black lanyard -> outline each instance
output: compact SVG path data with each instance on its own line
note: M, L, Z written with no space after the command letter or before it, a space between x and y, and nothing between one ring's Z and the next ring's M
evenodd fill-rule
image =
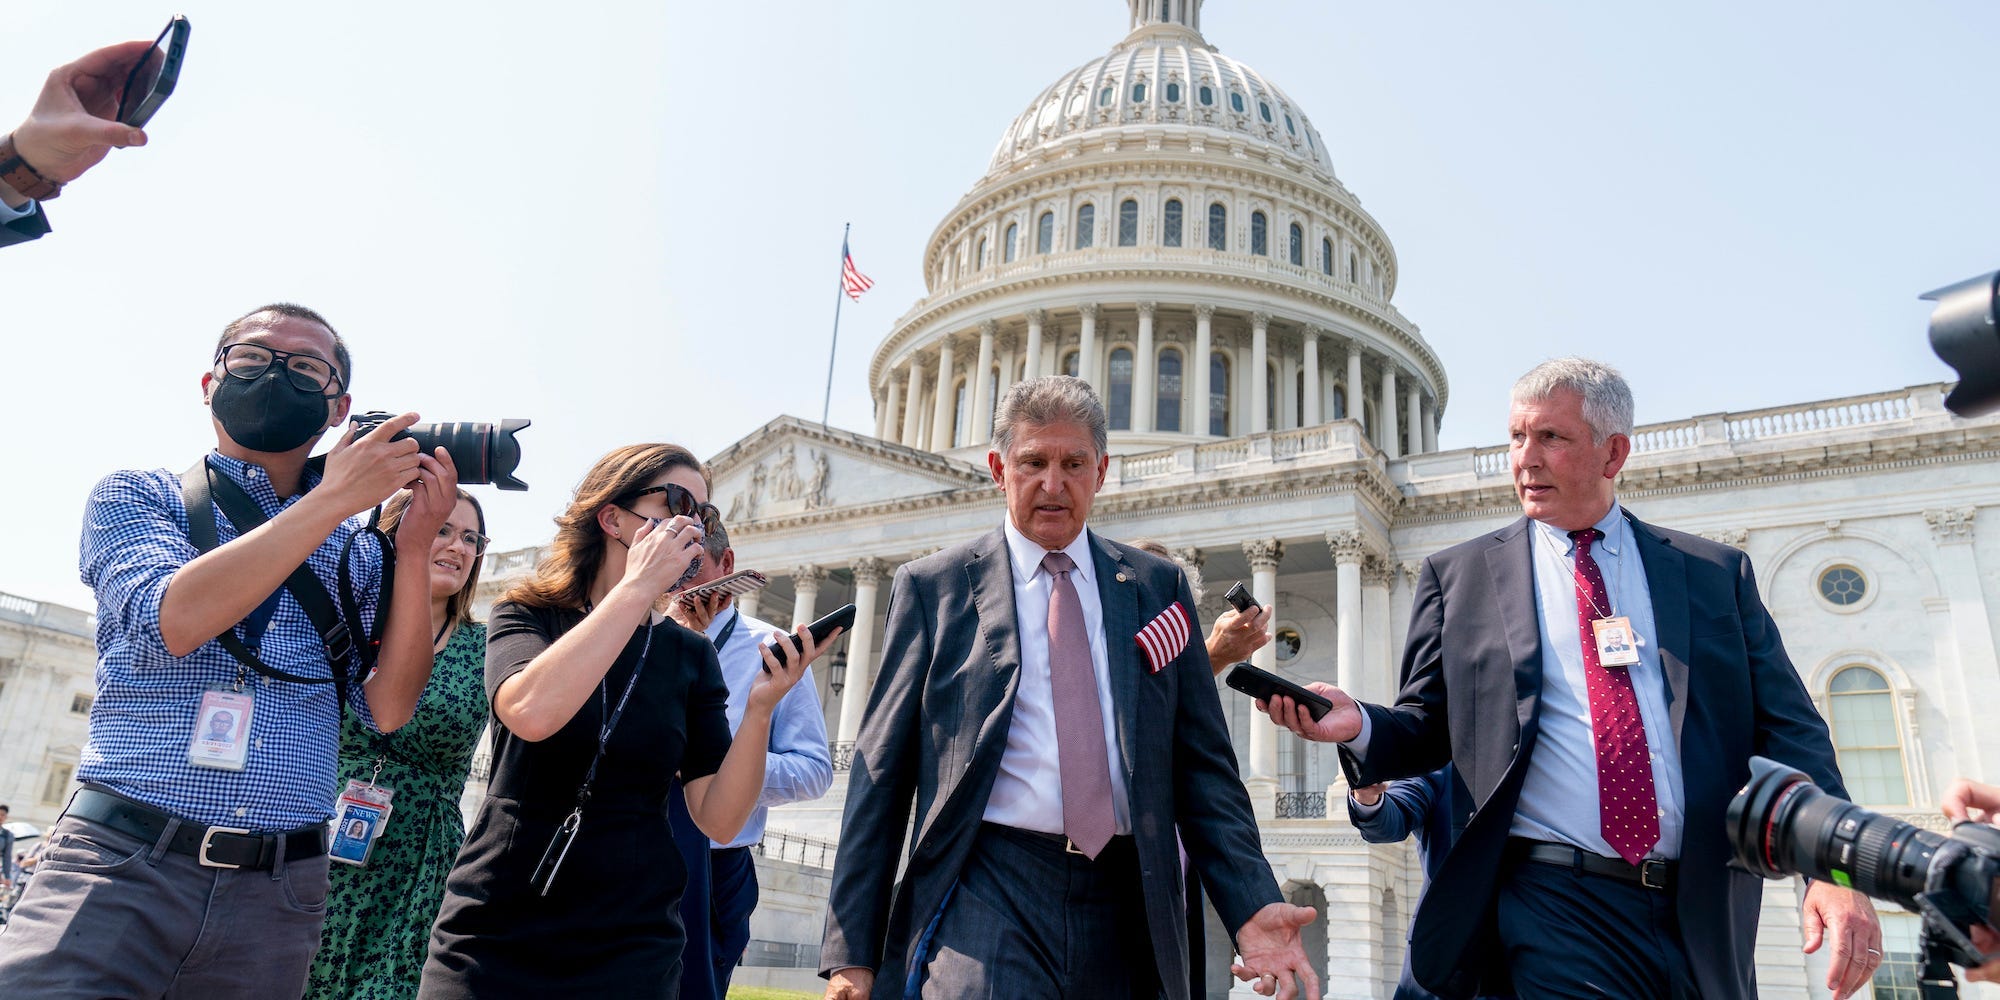
M605 719L600 728L596 751L577 794L576 803L578 810L587 803L595 774L610 739L645 667L655 626L649 623L637 662L616 706ZM600 678L600 704L602 713L607 706L608 692L606 681Z
M736 612L729 623L713 641L714 648L719 652L723 649L741 620L741 612Z

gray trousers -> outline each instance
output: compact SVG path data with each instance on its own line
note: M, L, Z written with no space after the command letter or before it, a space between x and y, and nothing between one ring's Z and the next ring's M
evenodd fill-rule
M1060 1000L1067 998L1154 1000L1161 994L1160 978L1147 927L1136 855L1129 837L1116 839L1095 861L1065 852L1059 840L983 823L956 887L946 904L920 974L923 1000L969 1000L987 998Z
M156 843L147 843L93 822L65 816L48 832L49 842L26 891L0 935L0 991L9 997L61 1000L181 998L264 1000L300 997L319 938L329 889L327 857L277 864L269 872L204 868L193 857L166 851L176 827L170 824Z

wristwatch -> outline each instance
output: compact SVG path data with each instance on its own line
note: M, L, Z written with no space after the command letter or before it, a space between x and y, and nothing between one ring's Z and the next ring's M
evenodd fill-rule
M13 137L11 133L0 136L0 184L4 184L27 199L38 201L52 200L59 196L63 185L42 175L20 155L15 146Z

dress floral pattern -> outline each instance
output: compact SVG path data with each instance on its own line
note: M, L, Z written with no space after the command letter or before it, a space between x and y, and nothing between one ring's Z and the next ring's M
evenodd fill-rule
M488 712L484 688L486 625L474 623L458 627L434 662L433 672L410 722L389 736L370 735L349 716L343 723L339 762L339 781L371 779L378 756L384 760L378 783L395 791L389 824L362 867L334 863L321 945L312 966L305 997L329 1000L406 1000L416 995L433 922L444 896L446 882L465 836L459 801Z

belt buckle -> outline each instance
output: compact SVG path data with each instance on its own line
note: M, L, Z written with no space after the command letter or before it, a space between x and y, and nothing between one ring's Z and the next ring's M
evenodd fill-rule
M1065 844L1064 849L1066 854L1074 855L1088 858L1088 856L1077 847L1071 839L1065 836Z
M213 860L209 857L209 851L217 834L251 835L251 830L245 829L212 826L207 828L201 839L197 854L198 863L202 866L223 869L242 869L243 865L231 864Z
M1640 868L1640 884L1645 888L1662 891L1667 890L1666 878L1668 862L1664 859L1655 858L1642 861Z

